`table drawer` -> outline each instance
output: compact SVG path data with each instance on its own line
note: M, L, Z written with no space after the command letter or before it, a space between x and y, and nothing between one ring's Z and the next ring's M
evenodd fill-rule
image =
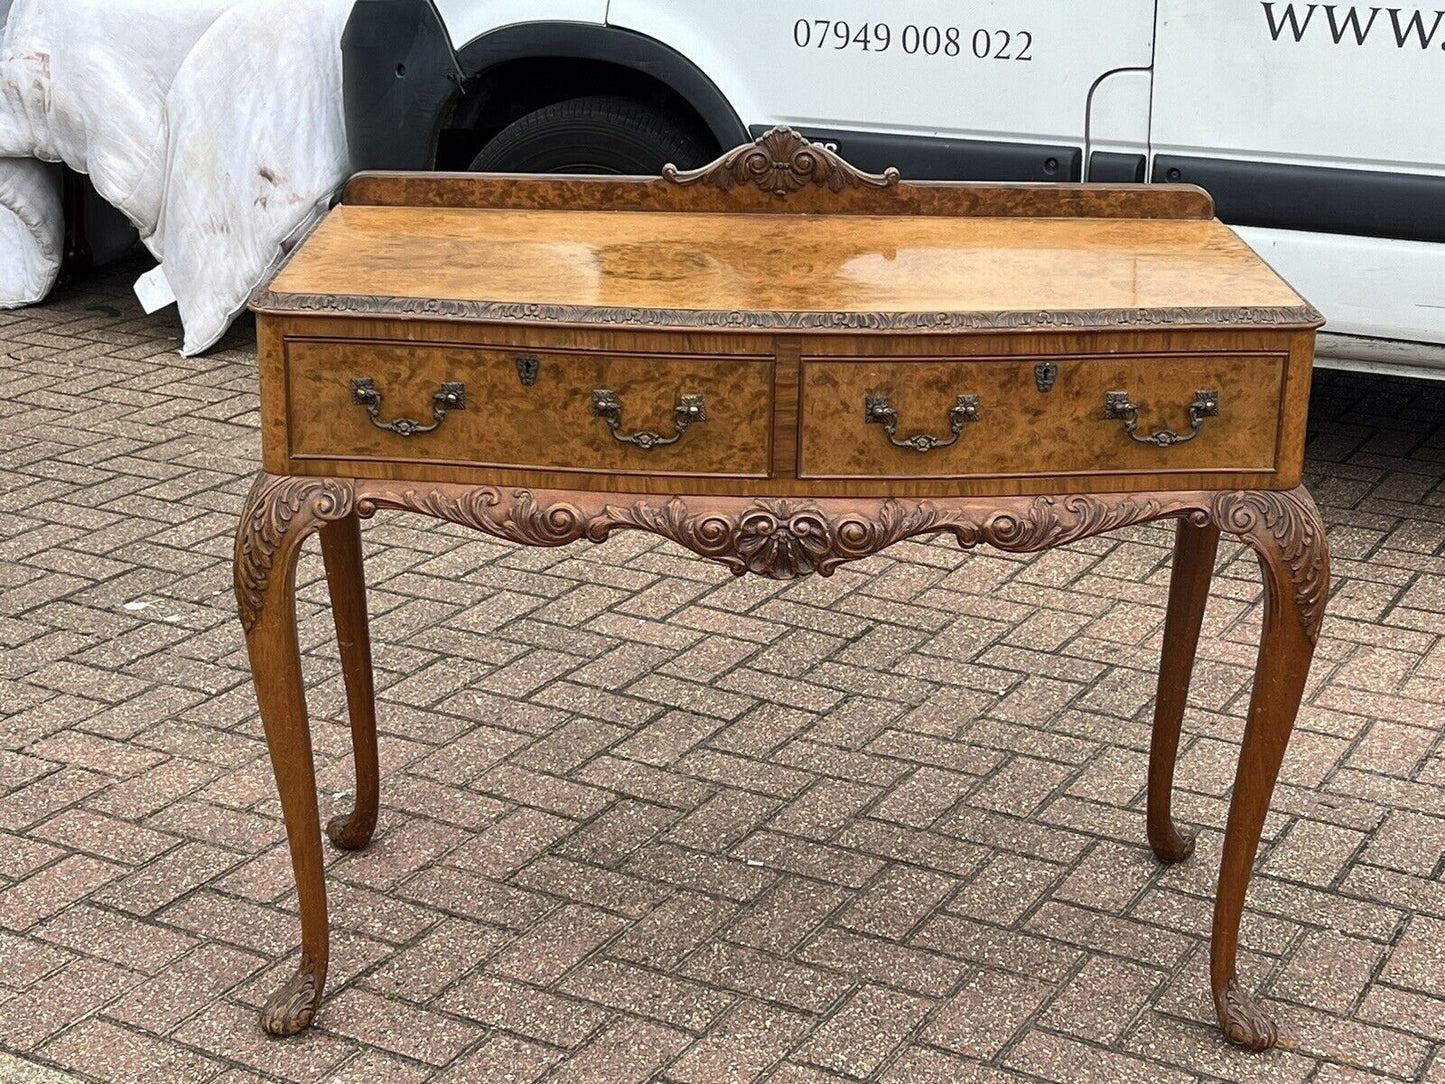
M766 477L770 467L773 379L772 357L649 355L487 347L292 339L287 342L289 428L292 458L352 459L627 473Z
M1157 355L945 359L803 358L801 382L800 477L813 478L968 477L1173 471L1268 471L1276 468L1279 419L1287 354L1279 353L1192 353Z

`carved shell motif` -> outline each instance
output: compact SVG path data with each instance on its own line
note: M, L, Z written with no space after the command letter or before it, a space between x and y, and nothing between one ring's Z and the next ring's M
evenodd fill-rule
M737 576L748 572L776 579L787 579L816 572L826 575L844 559L836 554L833 525L825 514L809 503L759 500L739 513L693 512L679 498L672 498L660 507L643 501L628 507L609 506L589 524L588 539L601 542L616 528L640 529L666 537L706 557L724 564Z
M836 193L853 184L887 189L898 184L901 174L892 166L880 175L867 174L856 169L823 145L813 142L786 126L777 126L749 144L734 149L712 163L691 171L681 171L671 163L663 167L662 177L680 185L709 184L723 190L751 182L781 198L810 184L823 186Z

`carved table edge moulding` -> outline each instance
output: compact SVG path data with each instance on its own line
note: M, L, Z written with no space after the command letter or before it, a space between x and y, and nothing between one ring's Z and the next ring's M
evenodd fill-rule
M358 522L382 508L421 513L521 545L554 547L634 529L661 536L740 575L749 573L782 580L833 571L906 539L949 533L964 548L985 544L1009 552L1035 552L1129 526L1169 518L1178 522L1149 759L1146 811L1147 839L1160 861L1177 862L1191 855L1195 841L1171 819L1171 793L1182 718L1219 536L1232 534L1255 551L1263 573L1264 616L1259 655L1225 831L1211 937L1211 990L1220 1026L1230 1042L1259 1051L1276 1043L1276 1026L1236 979L1237 934L1260 834L1318 640L1329 584L1328 546L1317 508L1305 489L1183 489L1011 496L670 495L354 477L341 467L331 475L259 474L243 509L235 543L235 590L296 875L302 935L298 970L265 1002L260 1023L271 1035L292 1035L309 1025L322 997L330 955L315 777L296 630L294 573L303 540L319 534L337 630L352 733L357 784L355 808L325 826L335 846L355 850L367 845L376 827L379 797L375 707ZM526 304L343 294L299 294L262 288L252 306L270 318L339 313L362 317L454 319L739 330L894 331L1227 327L1314 328L1320 315L1307 305L996 312L753 312ZM892 171L870 176L784 127L695 171L668 169L657 179L526 179L518 184L608 184L708 189L740 198L790 201L811 188L834 193L873 192L923 200ZM1197 203L1176 217L1212 218L1207 196L1185 191L1177 198ZM1031 206L1027 191L1000 186L1006 206ZM475 183L492 193L500 180L483 176ZM1106 191L1100 217L1113 215ZM1049 395L1055 372L1037 388ZM1205 395L1217 416L1218 392Z
M970 331L1035 329L1086 330L1250 325L1307 326L1319 323L1322 315L1311 306L1191 307L993 312L794 312L687 309L635 308L441 299L423 299L365 295L305 295L265 291L254 296L252 306L271 313L329 313L370 316L451 318L478 321L535 322L555 326L632 326L665 329L760 331Z

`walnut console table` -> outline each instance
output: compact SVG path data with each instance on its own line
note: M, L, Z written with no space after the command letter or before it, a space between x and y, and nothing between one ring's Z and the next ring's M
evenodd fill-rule
M264 466L242 515L235 552L236 591L298 884L303 946L299 970L264 1006L262 1025L276 1035L304 1029L321 999L328 963L328 926L317 799L295 624L295 564L302 539L319 531L340 643L358 776L355 811L327 825L337 847L365 847L377 822L379 770L358 518L392 507L453 521L523 545L557 546L626 529L654 532L737 572L784 578L831 571L905 538L948 532L962 545L1032 552L1141 522L1173 517L1178 525L1148 777L1147 840L1162 862L1187 858L1194 841L1170 821L1170 794L1182 714L1220 531L1235 535L1259 554L1266 596L1262 644L1227 824L1213 923L1210 982L1219 1020L1230 1041L1261 1050L1276 1041L1276 1027L1235 980L1237 932L1257 844L1320 628L1329 574L1319 513L1300 482L1316 313L1216 219L1208 195L1191 187L912 184L857 172L825 149L780 128L699 170L646 178L363 174L252 305L259 317Z

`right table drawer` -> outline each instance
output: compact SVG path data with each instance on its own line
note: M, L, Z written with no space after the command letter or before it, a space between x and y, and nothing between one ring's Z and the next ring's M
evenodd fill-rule
M1269 471L1276 468L1279 420L1287 355L1281 352L934 359L930 358L806 357L802 359L799 475L805 478L858 478L1015 476L1157 471Z

